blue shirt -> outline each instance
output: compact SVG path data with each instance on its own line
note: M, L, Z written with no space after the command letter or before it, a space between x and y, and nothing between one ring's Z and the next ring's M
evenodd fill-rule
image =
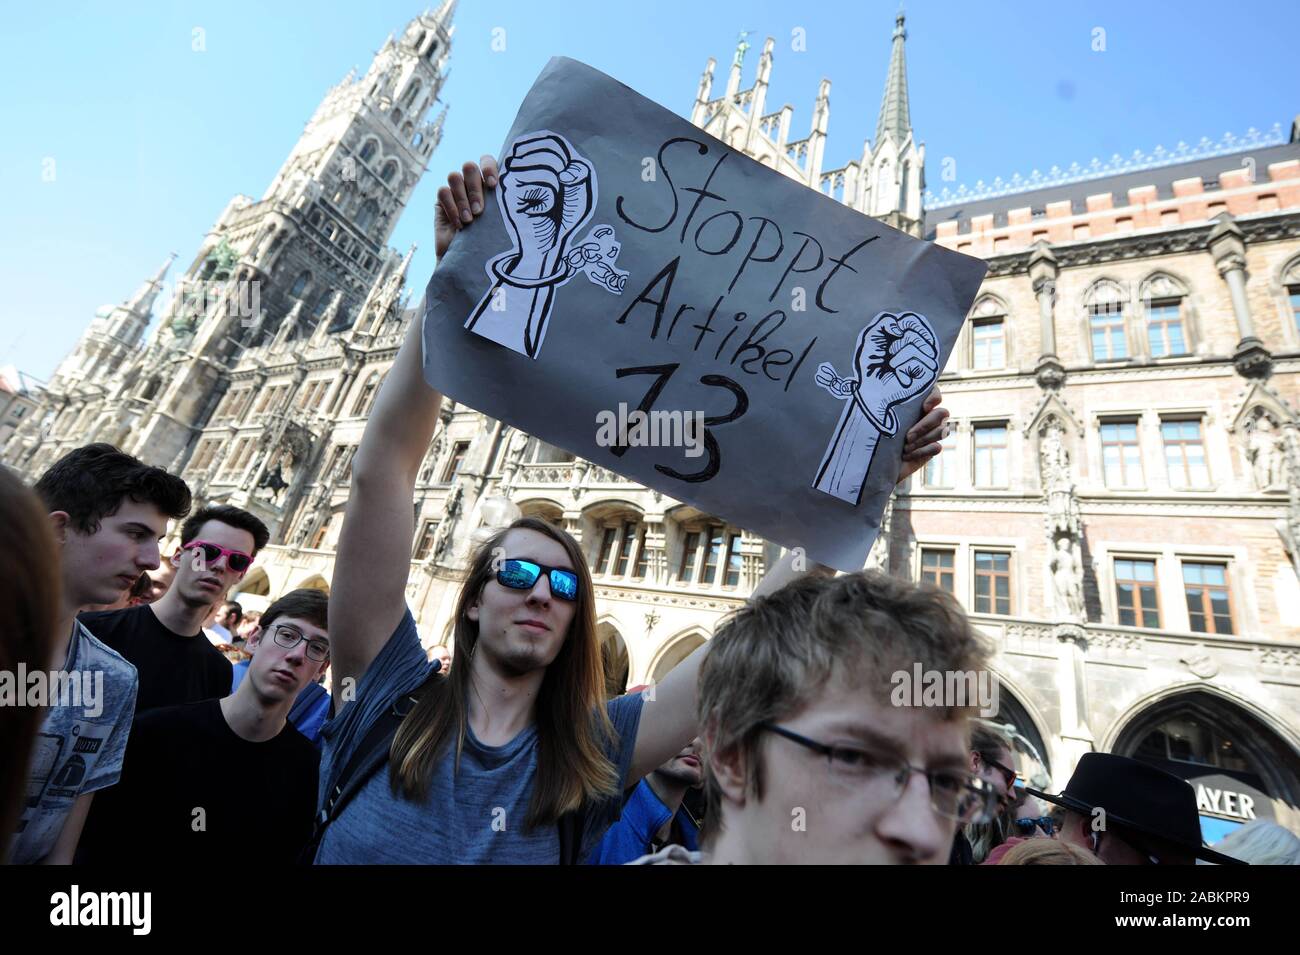
M503 746L486 746L468 729L457 772L454 746L448 746L435 764L428 796L419 803L393 793L387 764L374 774L326 829L317 854L318 864L558 864L560 857L558 826L525 827L537 772L538 742L536 725L529 725ZM322 728L323 750L321 776L321 803L374 721L402 695L423 684L432 671L409 610L359 682L356 698ZM630 769L642 706L641 695L633 694L610 701L606 706L616 732L605 751L621 780ZM612 822L618 818L622 800L616 795L585 806L579 858L585 858Z
M621 816L609 829L599 845L587 860L588 865L622 865L633 861L651 852L655 835L673 816L646 781L642 778L624 805ZM694 851L698 849L699 830L684 807L678 810L677 819L682 835L682 844L686 850Z

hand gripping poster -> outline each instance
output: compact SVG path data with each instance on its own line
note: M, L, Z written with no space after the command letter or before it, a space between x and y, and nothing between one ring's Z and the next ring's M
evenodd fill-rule
M426 381L447 396L666 495L842 570L862 568L898 474L903 439L944 366L987 268L981 261L905 235L749 158L602 73L568 58L550 61L526 96L499 156L500 180L484 214L458 235L426 288L423 343Z

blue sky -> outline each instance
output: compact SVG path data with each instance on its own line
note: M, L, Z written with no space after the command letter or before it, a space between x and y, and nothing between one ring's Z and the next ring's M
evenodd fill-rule
M375 50L423 7L403 0L220 3L27 3L7 11L1 42L0 249L0 359L44 380L68 351L100 305L124 299L173 250L186 265L228 200L238 192L260 198L324 93L354 65L363 72ZM1295 83L1294 38L1300 34L1300 6L1283 1L1232 8L1204 0L1168 4L1107 2L1057 3L909 0L907 52L913 126L927 148L928 186L938 189L942 160L952 157L958 184L1099 158L1289 123L1300 111L1300 87ZM448 168L498 148L526 89L551 55L564 54L588 62L678 113L688 114L706 58L716 57L719 94L740 30L751 30L744 85L750 85L763 36L776 38L769 110L792 104L795 135L806 134L819 79L832 79L827 169L858 156L875 126L890 48L896 2L591 2L487 2L461 0L444 98L451 108L444 139L391 240L399 249L419 242L412 283L421 288L433 265L431 229L434 195ZM493 28L504 28L505 51L492 50ZM794 29L804 30L806 51L791 50ZM203 30L203 51L193 50L194 28ZM1104 30L1105 50L1094 51L1096 29ZM43 180L51 158L55 179Z

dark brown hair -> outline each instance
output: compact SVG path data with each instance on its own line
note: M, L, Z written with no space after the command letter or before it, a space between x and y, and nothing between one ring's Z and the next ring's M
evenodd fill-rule
M15 673L20 663L30 670L44 670L53 665L51 653L57 638L61 583L58 551L49 518L39 498L6 469L0 465L0 526L5 529L5 547L0 549L0 604L7 608L7 619L0 631L0 671ZM0 714L0 860L7 858L9 841L16 825L22 796L26 789L32 744L45 712L41 706L2 706Z
M288 592L272 603L262 614L258 621L265 633L278 617L291 617L304 620L323 630L328 630L328 595L322 591L309 588L304 588Z
M267 527L259 518L247 511L237 507L225 504L204 506L188 518L182 526L180 544L185 544L194 539L204 524L209 521L217 521L250 533L254 539L254 555L268 544L270 535Z
M97 534L102 519L114 515L127 497L138 503L151 503L166 516L173 519L184 518L192 504L190 490L183 480L157 467L150 466L108 444L95 443L72 450L50 466L34 486L48 512L61 511L68 513L72 525L84 534Z
M605 708L604 679L595 623L593 587L587 563L578 543L569 534L538 518L524 517L485 541L473 556L455 607L454 646L460 665L453 666L446 678L433 680L402 724L389 751L393 790L417 802L427 797L434 766L446 746L454 740L457 766L466 736L473 656L478 638L478 626L466 613L495 574L495 561L507 533L515 529L532 530L563 545L579 581L576 613L556 658L547 666L535 706L538 744L538 769L525 827L553 824L563 814L596 799L617 794L622 787L615 768L606 755L604 744L615 736Z

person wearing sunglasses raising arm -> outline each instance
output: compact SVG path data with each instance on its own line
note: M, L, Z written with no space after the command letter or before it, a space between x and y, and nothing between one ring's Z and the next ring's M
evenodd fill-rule
M153 603L120 610L82 614L79 619L97 637L137 667L140 682L136 708L137 714L154 708L223 697L232 690L232 663L203 635L202 624L214 604L245 576L258 552L269 541L269 531L260 519L246 511L228 504L201 508L183 522L180 546L169 560L175 568L175 578L165 594Z
M605 703L590 574L581 548L571 535L540 520L523 518L487 540L472 557L454 609L456 665L446 679L433 676L405 598L415 517L410 504L420 467L435 431L442 398L422 379L422 324L415 321L380 391L353 463L352 481L330 593L335 717L322 728L321 802L314 855L318 864L379 863L572 863L586 857L619 811L621 793L696 737L696 681L702 653L693 654L656 687L653 702L636 693ZM488 155L449 176L436 211L436 253L440 260L459 229L472 224L498 180L497 163ZM942 415L935 396L909 445L908 474L937 452ZM770 591L795 576L785 560L764 581Z

